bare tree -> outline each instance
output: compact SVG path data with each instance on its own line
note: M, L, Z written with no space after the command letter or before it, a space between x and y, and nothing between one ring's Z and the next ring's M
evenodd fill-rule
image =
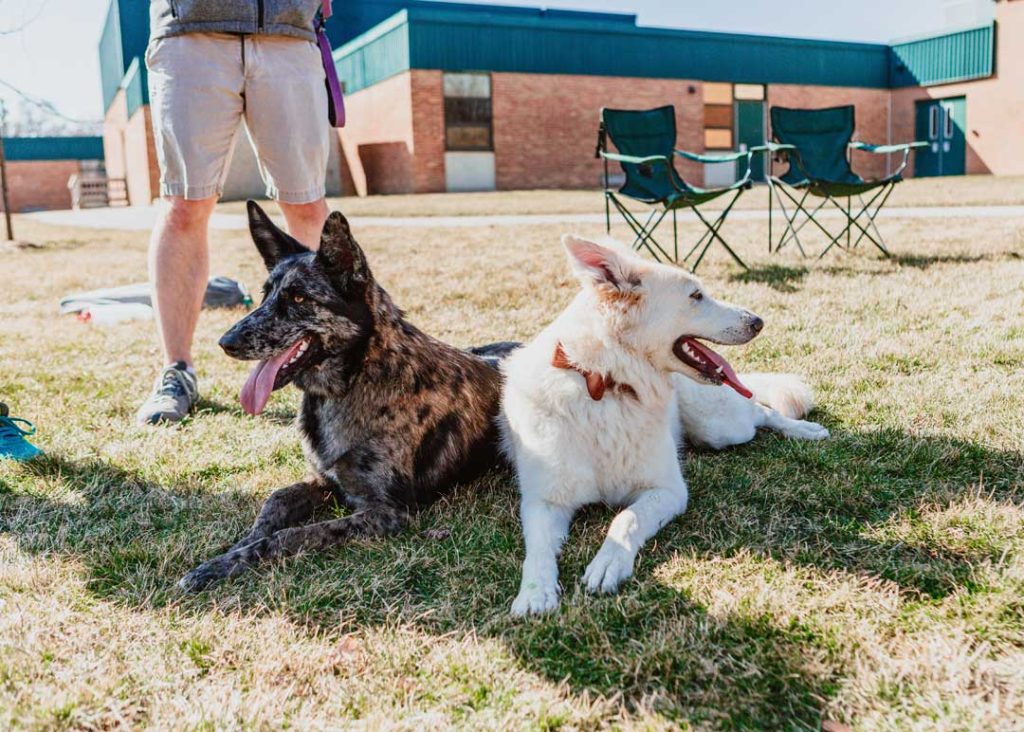
M41 0L37 3L23 3L23 13L21 18L15 22L12 26L4 28L0 28L0 36L12 35L20 32L39 19L42 15L49 0ZM0 6L5 5L10 5L9 0L0 0ZM35 4L34 8L30 7Z

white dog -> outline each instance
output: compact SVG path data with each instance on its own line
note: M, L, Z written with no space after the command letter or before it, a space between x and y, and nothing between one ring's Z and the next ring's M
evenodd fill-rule
M557 319L504 362L506 382L502 400L502 430L505 447L517 469L522 497L521 512L526 552L520 591L511 608L514 615L552 611L559 603L557 558L575 512L582 506L599 501L627 507L613 519L605 542L582 576L588 591L613 592L632 574L635 556L646 541L687 507L688 493L678 457L684 423L693 441L718 448L750 440L759 425L775 429L788 436L820 440L829 434L822 426L797 420L810 406L810 391L795 377L759 375L749 382L770 392L757 403L726 361L696 338L723 344L744 344L758 334L764 324L755 314L710 298L699 281L678 268L652 263L624 250L569 236L562 238L573 270L584 288Z

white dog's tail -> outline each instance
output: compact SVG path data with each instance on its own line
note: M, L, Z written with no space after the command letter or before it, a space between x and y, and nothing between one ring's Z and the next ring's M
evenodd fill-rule
M792 374L764 373L740 374L741 381L752 390L756 401L791 419L802 419L810 412L814 405L813 394L810 388L799 376Z

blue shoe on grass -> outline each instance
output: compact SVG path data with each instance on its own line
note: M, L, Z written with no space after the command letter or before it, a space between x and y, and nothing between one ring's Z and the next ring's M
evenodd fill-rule
M22 461L27 461L43 453L41 450L24 439L37 431L32 423L26 420L9 416L9 411L6 404L0 403L0 459L7 458Z

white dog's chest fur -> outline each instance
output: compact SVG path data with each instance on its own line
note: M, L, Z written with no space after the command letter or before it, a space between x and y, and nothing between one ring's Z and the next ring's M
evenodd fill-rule
M503 431L507 449L520 471L530 473L521 483L523 491L541 491L540 499L572 508L591 503L626 504L667 472L678 471L679 420L671 382L667 377L632 379L629 383L637 395L610 389L600 401L590 398L582 374L551 366L547 338L512 355L506 367L507 381L503 401Z

